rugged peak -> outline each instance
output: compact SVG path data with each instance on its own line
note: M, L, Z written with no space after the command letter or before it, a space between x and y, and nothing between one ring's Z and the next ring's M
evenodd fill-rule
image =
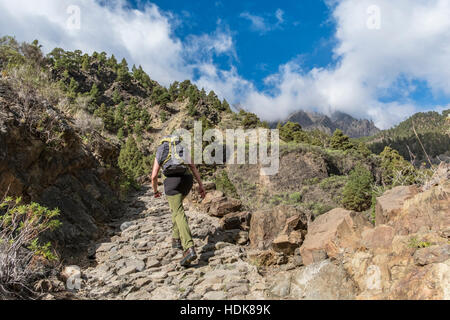
M303 129L308 130L318 129L328 134L332 134L336 129L340 129L347 135L353 138L357 138L367 136L371 136L379 132L379 129L375 126L373 122L366 119L359 120L345 113L337 111L333 113L330 117L326 115L316 112L309 112L301 110L290 115L284 122L288 121L298 123L302 126Z

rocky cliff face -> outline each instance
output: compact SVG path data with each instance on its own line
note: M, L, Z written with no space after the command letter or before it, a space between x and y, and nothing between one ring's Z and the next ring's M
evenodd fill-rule
M102 233L100 223L118 216L120 206L116 195L111 186L118 175L115 166L119 152L118 147L105 141L103 137L93 131L89 135L89 142L83 141L80 129L75 126L72 120L47 101L40 98L31 93L26 97L22 97L5 81L0 83L0 194L18 197L22 197L27 201L34 201L51 208L59 208L61 212L60 219L63 226L47 237L57 242L58 250L63 254L78 251L92 240L98 238Z
M351 297L359 299L450 299L450 251L449 247L450 223L450 180L444 178L424 192L415 187L396 187L377 199L375 227L371 226L360 214L342 209L336 209L321 216L309 225L307 234L300 249L304 264L316 270L317 276L330 277L330 272L343 280L335 286L344 285L349 288L348 281L352 281ZM287 280L285 276L276 281L271 291L275 294L280 294L277 286ZM282 297L301 298L296 290L283 293ZM334 271L323 268L324 264L335 264ZM441 171L450 171L450 167L442 165ZM342 272L348 276L342 277Z
M304 130L309 130L318 129L328 134L332 134L336 129L340 129L347 135L353 138L356 138L374 135L381 131L374 125L374 123L366 119L358 120L347 114L340 112L336 112L329 117L319 113L312 112L298 111L289 116L286 120L300 124ZM272 125L276 127L276 124Z

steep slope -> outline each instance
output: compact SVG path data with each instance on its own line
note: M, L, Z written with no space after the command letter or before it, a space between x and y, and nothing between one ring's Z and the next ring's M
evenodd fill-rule
M23 98L23 91L10 85L15 82L11 76L0 80L0 194L16 197L21 197L27 202L34 201L51 208L59 208L61 212L60 219L62 227L45 237L55 241L64 256L80 250L102 234L101 223L120 215L120 207L113 185L118 185L119 171L116 166L119 147L106 141L103 137L94 131L91 131L89 140L83 140L83 133L75 124L73 120L49 102L30 92Z
M424 162L428 162L424 149L433 163L437 164L441 161L450 162L450 110L446 110L440 114L436 112L418 113L412 116L391 129L385 130L374 136L363 140L367 142L371 150L375 153L380 153L387 146L394 148L406 159L413 161L417 166ZM419 140L414 132L415 129L419 138Z

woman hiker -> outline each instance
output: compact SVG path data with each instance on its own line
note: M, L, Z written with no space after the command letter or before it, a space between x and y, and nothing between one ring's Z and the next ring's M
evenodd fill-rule
M200 175L195 165L191 163L189 154L183 157L184 150L180 143L179 138L175 136L169 136L162 140L157 150L152 173L152 184L155 198L161 197L161 193L158 190L158 174L161 168L163 169L164 185L164 192L167 197L172 214L173 229L172 240L172 248L182 249L184 253L180 263L183 266L188 266L197 258L191 233L183 206L183 200L188 195L192 188L193 184L193 177L188 168L188 166L199 184L199 193L203 199L206 195Z

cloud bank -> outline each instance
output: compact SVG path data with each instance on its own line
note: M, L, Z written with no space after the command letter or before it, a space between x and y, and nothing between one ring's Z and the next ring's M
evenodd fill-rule
M270 94L253 91L247 98L246 104L260 110L261 117L273 119L273 107L282 117L299 108L329 113L338 110L360 117L372 118L379 127L386 128L397 123L419 109L409 96L415 91L414 80L425 81L428 87L435 93L450 95L450 66L448 59L450 52L450 2L445 0L424 1L390 0L343 0L328 2L332 9L332 16L337 26L335 37L338 45L334 48L335 66L305 70L298 63L290 62L281 66L278 73L267 78L266 82L276 93ZM392 94L400 95L400 99L389 101Z
M47 52L57 46L70 50L80 49L86 52L104 51L117 57L126 57L130 64L141 64L152 78L167 86L175 80L193 79L201 87L214 91L231 102L238 103L267 120L278 120L299 109L330 113L337 110L345 112L357 117L373 119L380 128L387 128L420 109L411 97L416 88L415 83L420 80L436 95L450 96L450 18L450 2L446 0L328 0L332 21L336 24L334 55L334 62L328 67L309 69L296 60L288 61L274 74L265 79L266 91L258 91L250 81L240 76L237 67L238 55L231 31L219 21L216 30L209 34L192 35L182 40L173 35L180 18L149 3L140 5L139 10L132 9L122 0L109 1L105 4L88 0L42 0L38 1L18 0L14 1L0 0L0 28L3 34L14 35L19 40L31 41L38 38ZM80 9L80 29L75 28L69 23L75 16L67 10L73 4ZM215 59L220 56L229 56L229 65L227 69L220 68ZM251 20L257 17L247 13L250 20L255 27L270 28L264 20ZM282 9L274 15L277 24L285 23Z

